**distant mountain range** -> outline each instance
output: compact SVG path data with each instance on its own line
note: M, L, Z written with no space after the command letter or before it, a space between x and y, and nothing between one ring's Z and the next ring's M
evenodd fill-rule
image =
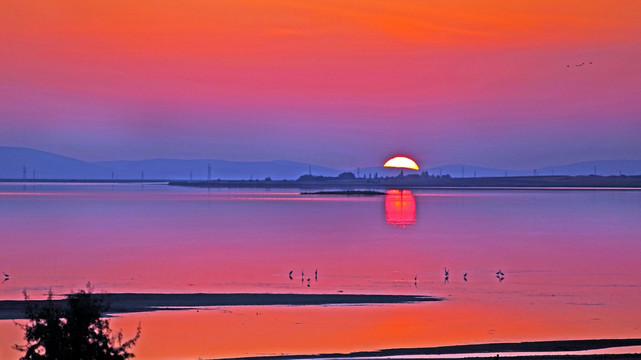
M161 180L207 180L211 170L211 179L264 179L269 177L275 180L296 179L301 175L311 173L315 175L335 176L344 171L350 171L359 176L397 176L401 170L378 167L368 167L344 170L325 167L312 164L282 160L253 162L230 161L215 159L194 159L190 160L170 159L156 159L136 161L115 161L87 162L64 156L28 148L0 146L0 179L64 179L87 180L106 179L129 180L152 179ZM448 165L423 169L431 174L440 175L448 174L453 177L485 177L533 175L536 170L536 175L586 175L590 174L605 175L641 175L641 160L606 160L604 161L590 161L558 166L544 167L527 171L519 170L485 168L460 164ZM410 170L405 170L405 174L415 173Z

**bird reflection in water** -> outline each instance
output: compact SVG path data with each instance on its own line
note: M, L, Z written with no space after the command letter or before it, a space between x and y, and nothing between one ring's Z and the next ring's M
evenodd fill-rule
M416 219L416 204L415 199L410 190L401 190L395 189L393 190L387 190L385 198L385 211L386 221L391 225L404 228L413 225Z

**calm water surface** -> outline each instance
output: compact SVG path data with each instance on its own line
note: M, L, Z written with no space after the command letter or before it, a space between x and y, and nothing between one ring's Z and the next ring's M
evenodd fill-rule
M12 275L10 280L0 284L0 299L21 299L24 288L34 298L42 298L50 288L59 294L83 288L89 280L98 292L243 292L427 294L446 298L444 302L384 306L228 307L123 315L112 320L112 326L132 335L139 321L144 333L135 351L137 358L197 358L286 353L336 352L497 341L629 337L641 336L641 211L641 191L506 190L502 191L451 190L393 191L382 197L359 197L300 195L294 190L245 190L176 188L162 185L124 185L0 184L0 269ZM21 340L21 332L9 321L0 321L0 359L16 359L21 355L9 347ZM506 274L502 282L494 274L500 269ZM444 266L449 270L449 280L444 279ZM312 275L318 268L318 281ZM293 281L287 276L294 269Z

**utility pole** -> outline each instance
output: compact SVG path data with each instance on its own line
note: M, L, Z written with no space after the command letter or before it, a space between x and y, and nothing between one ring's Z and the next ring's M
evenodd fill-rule
M208 181L211 181L211 176L212 168L210 164L208 164Z
M23 166L23 179L25 179L26 181L27 177L27 173L26 166Z

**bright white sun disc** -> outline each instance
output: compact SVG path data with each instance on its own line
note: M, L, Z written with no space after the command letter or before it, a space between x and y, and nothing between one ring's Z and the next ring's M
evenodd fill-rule
M399 168L408 169L419 170L417 163L413 160L407 157L403 156L398 156L390 159L385 162L384 167Z

